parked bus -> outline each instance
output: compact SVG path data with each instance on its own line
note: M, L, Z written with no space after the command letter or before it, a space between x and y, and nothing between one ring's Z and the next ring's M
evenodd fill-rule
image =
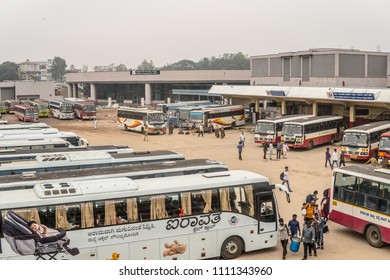
M315 146L327 143L333 144L333 143L342 139L344 128L343 117L339 116L310 116L292 121L284 122L282 129L281 141L286 142L289 147L294 148L306 148L310 150Z
M76 117L83 120L87 119L91 120L96 118L96 107L95 103L89 102L77 102L73 104L73 106L74 112Z
M105 179L109 178L126 177L132 179L158 178L172 176L187 175L199 173L208 173L228 170L227 166L217 161L206 159L192 159L190 160L167 161L143 164L133 164L110 167L101 167L67 171L45 172L34 172L16 175L3 176L0 185L0 190L15 188L32 188L35 184L52 183L68 181Z
M33 106L37 108L38 110L38 116L41 117L49 117L50 113L49 104L48 102L44 102L33 100L35 101L30 101L31 106Z
M43 133L27 134L13 135L15 134L2 135L2 137L0 137L0 142L4 141L9 142L11 142L15 140L40 139L62 138L63 139L69 142L71 145L76 146L87 146L89 145L88 141L84 138L80 137L80 136L73 132L70 132L60 131L57 133Z
M168 116L170 110L175 110L175 108L191 106L189 107L200 107L213 105L215 103L213 103L208 100L202 100L204 101L198 100L200 101L189 101L185 102L167 103L157 104L157 110L166 113Z
M0 128L0 132L6 130L15 130L15 129L19 130L23 129L30 130L37 130L51 128L51 126L45 123L19 123L17 124L11 124L1 125Z
M23 256L33 258L48 257L46 253L50 253L59 259L103 260L111 257L113 252L117 252L122 260L130 259L135 260L166 260L205 259L219 257L226 259L235 259L243 253L278 246L278 207L274 192L274 187L266 177L247 171L227 171L213 173L134 180L126 178L116 178L67 182L35 185L33 189L11 190L3 191L0 203L1 218L5 226L1 227L1 248L0 259L18 259ZM43 223L49 228L66 228L66 237L78 255L65 253L56 246L52 251L33 256L37 246L42 245L31 242L33 247L23 252L16 250L15 242L19 241L21 246L28 238L18 238L17 230L10 230L10 216L21 217L26 221L35 220ZM181 249L178 254L169 250L171 244L179 245Z
M378 155L381 160L386 162L387 165L390 165L390 131L387 132L382 134L380 138L379 146L378 151Z
M69 170L82 169L97 167L109 167L130 164L158 162L170 160L183 160L184 156L178 153L170 151L157 151L116 154L111 154L107 152L99 151L86 151L74 153L52 154L47 154L39 155L35 158L30 160L16 161L9 161L3 162L0 166L0 176L20 174L27 172L48 172Z
M53 138L49 139L27 139L7 141L0 141L0 153L5 150L24 150L45 149L62 148L70 146L70 143L60 138Z
M35 107L27 105L15 105L15 111L14 113L16 117L20 120L24 122L35 122L39 121L38 113L38 109Z
M20 103L20 102L16 100L5 100L5 102L7 113L12 114L15 112L15 105L21 104Z
M122 107L117 110L117 121L120 127L125 130L136 131L144 133L145 125L147 128L149 133L158 134L165 134L166 132L165 114L160 111L136 108L126 108Z
M378 157L378 151L380 136L384 133L390 130L390 121L378 121L358 126L345 130L343 139L341 145L341 150L345 152L345 157L358 160L367 160L372 157Z
M214 129L218 126L226 127L230 127L232 128L238 126L245 125L245 113L244 106L240 105L224 106L217 105L203 108L199 110L195 110L190 112L189 123L189 127L195 126L197 129L201 123L206 127L208 127L208 123L211 122Z
M330 220L365 235L369 244L374 247L380 247L385 243L390 244L390 172L386 169L376 169L375 167L364 165L353 165L336 169L333 174L333 181L331 193L330 208Z
M74 119L74 115L73 104L69 102L65 101L50 100L49 104L51 115L56 118L61 119Z
M0 101L0 114L3 114L7 113L7 109L6 102L4 101Z
M267 143L267 144L271 143L275 144L281 141L282 128L284 123L288 121L292 121L306 117L308 117L307 115L300 114L296 115L287 115L273 118L269 119L262 119L258 120L256 124L255 133L254 137L255 143Z
M69 145L71 146L49 148L47 147L40 149L36 148L31 150L16 149L0 150L0 161L9 160L20 160L35 159L38 155L57 154L70 153L86 151L103 151L112 154L128 153L132 153L135 151L127 146L108 145L104 146L75 146Z

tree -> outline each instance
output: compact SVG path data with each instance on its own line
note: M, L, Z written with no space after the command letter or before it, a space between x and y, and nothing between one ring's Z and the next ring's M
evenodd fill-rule
M119 65L115 67L115 71L127 71L127 67L123 64L119 64Z
M8 62L3 62L0 66L0 82L4 81L5 80L17 80L19 79L18 70L18 66L14 62L6 61Z
M154 65L153 61L151 59L149 63L146 59L144 60L143 60L141 64L137 67L137 70L154 70L157 68Z
M57 81L63 81L64 76L67 65L65 60L59 57L55 57L53 60L52 68L50 69L50 73L51 73L54 80Z

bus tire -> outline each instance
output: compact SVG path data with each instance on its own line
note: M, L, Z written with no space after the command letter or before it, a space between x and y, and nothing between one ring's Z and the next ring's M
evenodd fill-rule
M307 149L310 150L314 147L314 142L312 141L310 141L308 146Z
M335 139L334 136L332 136L330 142L330 144L334 145L333 144L335 143Z
M144 134L145 134L145 130L143 126L141 129L141 133ZM126 128L127 128L127 127L126 126Z
M128 129L128 128L126 124L124 126L126 132Z
M366 238L369 244L373 247L378 248L382 247L384 243L382 240L382 235L380 230L377 226L373 225L371 225L367 228L366 233Z
M232 122L231 126L232 130L236 125L236 123L234 122Z
M243 242L241 238L237 236L231 236L226 239L223 243L221 249L221 257L224 259L232 259L236 258L240 256L243 250Z

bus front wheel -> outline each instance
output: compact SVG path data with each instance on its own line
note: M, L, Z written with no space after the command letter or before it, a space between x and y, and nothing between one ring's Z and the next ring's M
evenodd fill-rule
M236 258L240 256L243 250L243 242L240 237L234 236L232 236L228 238L223 242L221 250L221 254L222 258L227 259L232 259Z
M314 147L314 142L312 141L310 141L308 146L307 149L310 150Z
M376 226L374 225L370 225L367 230L366 233L366 238L369 244L374 247L377 248L379 248L383 246L384 242L382 241L382 237L380 229Z
M330 141L331 142L329 143L333 145L335 142L335 137L334 139L333 135Z

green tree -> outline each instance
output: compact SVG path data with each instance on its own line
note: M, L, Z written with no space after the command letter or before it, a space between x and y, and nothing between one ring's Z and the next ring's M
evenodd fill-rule
M17 80L19 79L18 70L18 66L17 64L13 62L8 61L1 64L0 65L0 82L4 81L5 80Z
M65 60L59 57L55 57L53 60L52 68L50 69L50 73L51 73L54 80L57 81L63 81L64 76L67 65Z
M144 60L143 60L141 64L137 67L137 70L154 70L157 68L154 65L153 61L151 59L149 63L146 59Z
M115 71L127 71L127 69L126 65L122 64L119 64L119 65L115 67Z

